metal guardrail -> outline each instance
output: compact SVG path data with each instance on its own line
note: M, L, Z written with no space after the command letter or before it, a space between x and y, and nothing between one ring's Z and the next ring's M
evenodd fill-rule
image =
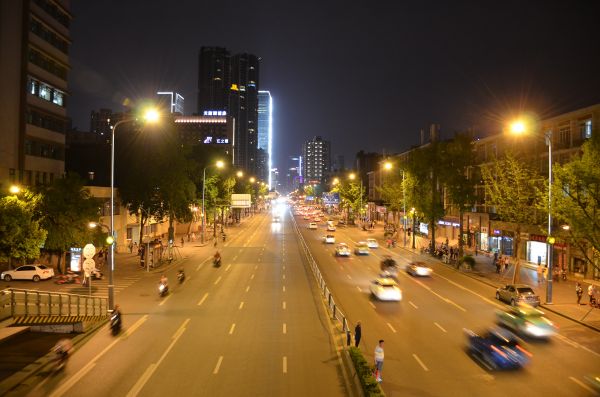
M331 292L328 288L317 263L310 251L307 244L299 230L297 223L291 211L290 212L295 231L305 256L309 263L313 274L320 288L321 294L326 298L328 310L330 311L333 319L339 321L345 334L348 330L350 330L347 319L343 312L339 309Z
M107 298L63 293L9 288L4 290L0 291L0 321L11 317L22 316L96 316L105 315L108 310Z

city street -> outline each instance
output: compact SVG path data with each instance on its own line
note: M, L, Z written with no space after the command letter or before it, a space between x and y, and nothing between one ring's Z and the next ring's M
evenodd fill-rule
M220 248L224 264L219 268L213 268L210 258L215 249L199 248L198 253L188 252L187 259L173 265L165 272L170 281L171 293L160 299L157 293L158 274L145 277L116 296L124 313L124 330L119 337L112 337L105 327L74 353L64 373L40 381L31 396L86 396L231 395L287 395L296 396L315 395L340 396L349 394L345 388L335 347L330 336L329 323L311 279L301 261L295 236L288 216L280 223L271 223L271 216L263 213L245 221L235 234ZM183 264L187 277L182 286L177 284L176 271Z
M559 335L548 341L525 341L524 347L533 354L530 364L521 371L493 372L468 355L465 349L466 341L463 328L481 331L495 323L495 310L508 307L494 298L495 290L489 286L455 271L430 258L399 248L392 250L382 247L375 249L367 256L335 257L335 244L323 244L322 237L327 233L322 223L317 230L308 230L306 222L296 217L302 234L305 238L338 305L348 318L352 330L357 321L361 321L363 338L359 345L369 361L373 360L373 351L379 339L385 339L385 356L382 387L388 396L446 396L450 389L464 396L504 396L508 393L532 396L581 396L596 395L583 378L598 371L600 359L600 335L596 332L557 315L547 313L548 318L560 326ZM369 284L379 273L379 262L385 254L391 254L401 266L417 259L428 263L434 270L433 277L415 279L401 270L397 278L403 293L402 302L379 302L370 297ZM353 249L355 242L376 236L383 246L382 236L353 227L343 227L334 232L336 243L345 242Z

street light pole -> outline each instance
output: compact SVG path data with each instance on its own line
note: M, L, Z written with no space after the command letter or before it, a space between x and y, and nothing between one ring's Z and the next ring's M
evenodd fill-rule
M545 133L545 142L548 147L548 170L549 174L548 183L548 216L547 249L547 261L548 267L546 297L546 304L552 304L552 293L553 273L552 264L553 248L551 239L552 227L552 214L551 210L552 192L552 130L550 130Z
M403 244L405 248L406 246L406 219L407 221L406 212L406 207L405 186L405 172L406 171L402 170L402 177L403 197L403 227L404 233Z
M207 167L204 167L203 172L202 194L202 212L201 214L202 220L201 227L202 225L201 243L204 244L205 242L205 172Z

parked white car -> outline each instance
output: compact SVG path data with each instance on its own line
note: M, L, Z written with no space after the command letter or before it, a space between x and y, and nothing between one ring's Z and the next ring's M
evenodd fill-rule
M31 280L36 282L54 277L54 270L44 265L24 265L12 270L7 270L1 273L0 278L8 283L12 280Z
M377 278L371 283L370 288L371 294L378 299L384 301L402 301L402 293L398 285L393 279L389 278Z
M308 226L308 229L312 229L313 230L317 229L317 224L314 222L310 222Z

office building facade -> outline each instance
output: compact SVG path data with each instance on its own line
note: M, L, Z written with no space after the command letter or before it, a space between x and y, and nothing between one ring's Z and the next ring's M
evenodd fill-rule
M54 178L63 176L65 166L65 135L70 124L67 117L69 57L71 17L68 0L34 0L28 1L0 0L0 88L0 173L0 184L18 183L28 185L51 182Z
M198 97L198 115L212 115L217 114L230 116L233 129L232 145L234 166L241 168L248 173L253 174L257 173L258 153L258 100L259 78L259 64L260 58L254 55L245 53L233 55L226 49L221 47L201 47L199 58Z
M178 93L171 91L157 91L157 96L158 94L160 99L159 101L160 105L166 109L169 109L170 114L180 115L184 115L184 97Z
M319 184L324 182L331 168L331 153L330 142L324 140L319 135L310 140L305 142L302 149L302 175L305 184Z

